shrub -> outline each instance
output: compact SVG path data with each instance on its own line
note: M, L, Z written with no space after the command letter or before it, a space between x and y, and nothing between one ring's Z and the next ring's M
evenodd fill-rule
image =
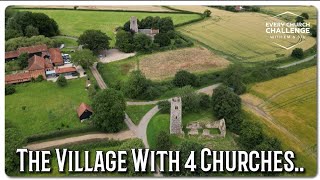
M160 131L158 135L157 134L156 145L156 150L161 151L166 151L170 150L172 144L170 140L169 134L164 131Z
M305 18L305 19L309 19L309 17L308 13L305 12L300 15L301 16Z
M302 48L296 48L292 51L291 55L292 57L299 58L299 59L303 58L304 54L304 53Z
M263 140L262 128L261 127L259 124L252 122L246 121L242 123L241 131L240 132L239 143L247 150L251 150L255 149L255 147L259 145Z
M159 45L160 47L164 47L170 45L171 43L170 37L165 33L158 33L160 34L156 34L154 37L154 43L160 44Z
M189 112L198 112L200 109L200 95L197 94L191 86L186 86L180 89L179 88L178 96L180 96L182 101L182 107L183 114Z
M124 86L124 90L125 94L127 97L135 99L135 98L142 99L145 97L145 94L150 87L151 85L151 81L147 79L146 78L141 72L142 71L136 70L138 71L132 71L130 75L128 80Z
M198 95L200 96L200 100L199 104L200 102L200 107L206 109L210 107L211 105L211 103L210 96L206 94L202 94Z
M6 174L10 176L15 175L18 173L19 166L20 162L19 157L16 153L17 149L22 148L23 148L25 141L24 143L24 139L20 132L17 129L13 128L6 128L5 131L5 170Z
M63 87L67 86L67 82L66 78L62 75L60 75L57 80L56 82L58 86Z
M168 37L171 39L175 39L176 38L176 34L174 30L171 30L167 32Z
M165 114L166 113L170 113L171 103L169 101L165 100L163 101L159 101L157 104L160 110L160 112Z
M184 70L182 70L178 71L175 75L175 76L173 80L173 84L178 87L181 87L189 85L193 86L197 86L199 85L199 81L196 75L193 74L189 72Z
M243 68L241 65L230 65L227 70L224 72L223 76L224 82L228 87L232 88L235 93L239 95L245 93L246 89L246 87L244 83L242 82Z
M310 29L311 36L313 37L317 37L317 26L315 25L313 25Z
M16 91L15 87L12 85L6 85L5 88L5 95L10 95L15 93Z
M211 11L207 9L203 12L203 16L206 17L210 17L211 13Z
M44 77L41 75L39 75L35 80L36 82L40 82L44 80Z

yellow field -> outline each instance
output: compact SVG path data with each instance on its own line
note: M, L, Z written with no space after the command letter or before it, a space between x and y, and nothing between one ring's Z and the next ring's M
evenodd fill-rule
M298 165L306 168L306 173L309 175L314 175L316 171L316 163L317 131L317 90L316 79L317 75L316 67L311 67L292 74L265 82L259 83L252 86L249 91L251 93L242 96L243 101L250 104L267 114L268 118L266 119L260 118L260 120L264 125L267 131L281 140L285 150L293 150L298 156L297 161ZM257 115L261 115L261 112L248 108Z
M145 74L147 78L154 80L162 80L168 78L173 77L177 71L182 70L186 70L190 72L197 73L220 70L228 66L230 62L223 58L214 54L210 51L202 47L193 47L191 48L187 48L170 51L162 52L157 53L145 56L139 59L139 69Z
M280 57L291 55L291 50L286 50L272 43L275 42L287 47L296 44L299 40L296 38L272 40L266 32L266 22L282 22L278 19L265 14L259 13L243 12L237 13L201 6L174 6L174 8L189 10L198 12L202 12L206 9L209 9L212 13L210 18L200 22L178 28L178 30L194 39L199 41L209 46L222 54L230 57L236 60L245 61L263 61L274 60ZM315 38L308 36L297 46L305 50L313 46L316 42Z
M309 22L310 20L311 24L316 24L317 20L317 10L315 7L311 6L262 6L261 9L262 11L273 15L277 15L284 12L288 11L299 15L304 12L308 13L309 17Z

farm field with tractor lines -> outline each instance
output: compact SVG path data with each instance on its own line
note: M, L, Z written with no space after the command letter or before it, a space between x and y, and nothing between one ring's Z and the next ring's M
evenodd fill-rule
M178 28L178 30L184 34L189 36L195 40L208 46L221 55L231 60L235 60L243 62L251 62L275 60L280 57L288 56L291 52L284 49L272 43L274 41L285 46L290 46L295 44L300 41L292 38L288 39L282 39L272 40L266 32L266 22L282 22L281 20L262 13L242 12L231 12L208 7L198 7L193 10L199 12L208 9L212 12L212 16L203 21ZM306 50L312 47L316 42L315 38L306 36L304 41L295 47ZM181 8L192 11L192 7L184 7L175 7L177 8Z
M312 165L316 164L317 129L317 117L316 113L317 105L317 87L316 82L317 72L316 67L311 67L286 76L255 84L251 87L248 94L242 95L243 102L255 105L260 112L251 109L251 111L257 115L261 114L261 111L265 113L268 119L265 122L262 117L258 120L266 127L266 131L277 136L282 142L285 149L290 150L294 150L299 158L297 160L298 164L308 165L308 167L304 167L310 171L306 174L312 174L316 169ZM308 160L311 163L307 163Z

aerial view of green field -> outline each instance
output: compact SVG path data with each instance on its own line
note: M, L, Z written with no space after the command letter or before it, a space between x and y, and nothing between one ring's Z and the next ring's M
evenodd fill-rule
M43 13L47 14L51 18L55 19L59 26L62 35L73 36L77 37L84 31L92 28L106 32L111 39L111 45L114 45L115 41L115 29L120 26L121 26L130 19L131 16L135 16L139 18L143 18L150 15L150 13L142 12L135 12L111 11L95 11L77 10L41 9L21 9L21 11L27 10L32 12ZM171 17L175 25L186 22L200 17L196 14L184 14L166 13L162 13L154 12L154 15L152 12L152 16L167 17Z
M5 71L5 171L8 176L33 177L133 176L164 176L168 177L205 176L281 176L315 176L317 172L317 19L316 7L311 6L162 6L158 5L136 6L57 5L9 6L5 11L5 57L4 61ZM262 163L251 155L271 152L295 153L292 159L294 170L283 169L277 172L274 165L264 169L253 170L248 163ZM24 171L18 166L23 160L15 153L21 148L34 152L51 151L49 172L34 172L34 166L25 162ZM225 153L243 153L233 162L242 163L236 171L225 169L204 171L201 162L212 162ZM146 150L168 152L163 163L158 156L145 161L150 163L145 166L147 170L143 172L134 170L134 150L146 154ZM168 159L179 155L181 170L169 172ZM213 152L221 152L219 156L198 156L204 149ZM59 157L56 149L68 149L72 155ZM269 27L281 30L276 37L267 32ZM198 168L194 171L183 166L193 161ZM59 172L60 160L67 157L64 170ZM126 162L121 165L120 151L129 152L124 157ZM281 156L281 167L289 160ZM116 168L127 166L127 171L121 172ZM171 157L170 151L181 153ZM190 158L193 151L196 155L195 159ZM286 15L276 16L284 11ZM261 159L270 157L260 155Z
M265 23L276 20L277 19L260 13L244 12L246 13L229 12L213 8L209 8L212 12L213 16L204 21L181 27L179 30L183 33L208 46L231 60L238 60L246 62L267 61L277 59L278 56L285 56L290 55L288 51L277 46L273 43L265 32ZM303 42L295 47L300 47L306 50L313 46L316 42L314 38L307 37ZM298 40L290 39L282 39L277 42L286 45L294 44ZM192 7L179 6L175 8L193 10ZM194 11L202 11L208 7L195 8ZM307 7L308 10L315 10L315 7Z

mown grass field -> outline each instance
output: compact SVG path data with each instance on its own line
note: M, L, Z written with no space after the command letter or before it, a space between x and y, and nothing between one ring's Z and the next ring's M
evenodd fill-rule
M199 129L199 135L193 136L188 136L187 133L188 132L185 128L189 123L194 121L205 122L216 120L215 119L209 109L208 111L203 111L196 113L189 113L183 116L182 120L183 128L185 135L184 137L177 136L171 135L170 138L174 146L178 145L185 139L205 145L207 147L217 150L234 150L239 149L234 139L234 137L231 133L227 133L226 138L204 138L200 136L201 132ZM150 148L156 148L157 135L162 131L169 133L170 123L170 114L165 114L157 113L151 120L148 125L147 130L147 137ZM211 133L218 133L214 130L212 130Z
M106 33L111 39L111 46L113 46L115 42L115 34L114 32L116 27L123 26L123 24L129 20L131 16L136 16L139 20L148 16L171 17L175 25L176 24L186 22L190 20L195 19L200 16L196 14L185 14L163 13L157 13L135 12L125 12L103 11L97 11L75 10L62 10L54 9L56 10L46 9L22 9L21 11L41 12L46 14L57 22L62 35L76 36L77 37L82 34L86 30L91 29L100 30Z
M85 89L85 78L80 78L82 79L68 80L68 84L65 88L58 87L56 83L46 81L35 83L27 83L16 85L16 93L5 97L5 118L21 131L22 135L26 137L34 134L45 133L62 129L68 129L83 127L87 125L81 123L77 116L76 110L81 102L90 103L87 92ZM24 106L26 110L23 110Z
M65 48L78 47L78 44L76 40L69 38L61 36L55 36L57 37L53 37L53 38L58 40L62 42L65 46Z
M135 125L138 125L143 116L156 105L137 105L135 106L127 106L126 111L126 112L132 121Z
M203 6L187 7L183 6L179 6L174 8L189 10L198 12L202 12L206 9L210 9L212 13L211 17L205 20L178 28L178 30L205 45L211 47L211 49L224 57L229 59L244 62L252 62L274 60L280 57L288 56L291 52L290 50L286 50L272 43L274 42L286 46L290 46L295 44L298 42L298 38L272 40L266 32L266 22L281 22L281 20L262 13L242 12L236 13ZM304 49L305 50L310 48L316 43L316 39L306 35L306 39L303 42L296 46Z
M243 97L246 101L256 105L272 117L273 124L260 118L259 120L264 126L267 132L279 138L286 150L293 150L297 155L296 161L299 166L305 167L307 175L315 175L316 170L317 125L317 87L316 82L317 72L316 67L311 67L283 77L256 84L251 87L249 91L251 95Z

